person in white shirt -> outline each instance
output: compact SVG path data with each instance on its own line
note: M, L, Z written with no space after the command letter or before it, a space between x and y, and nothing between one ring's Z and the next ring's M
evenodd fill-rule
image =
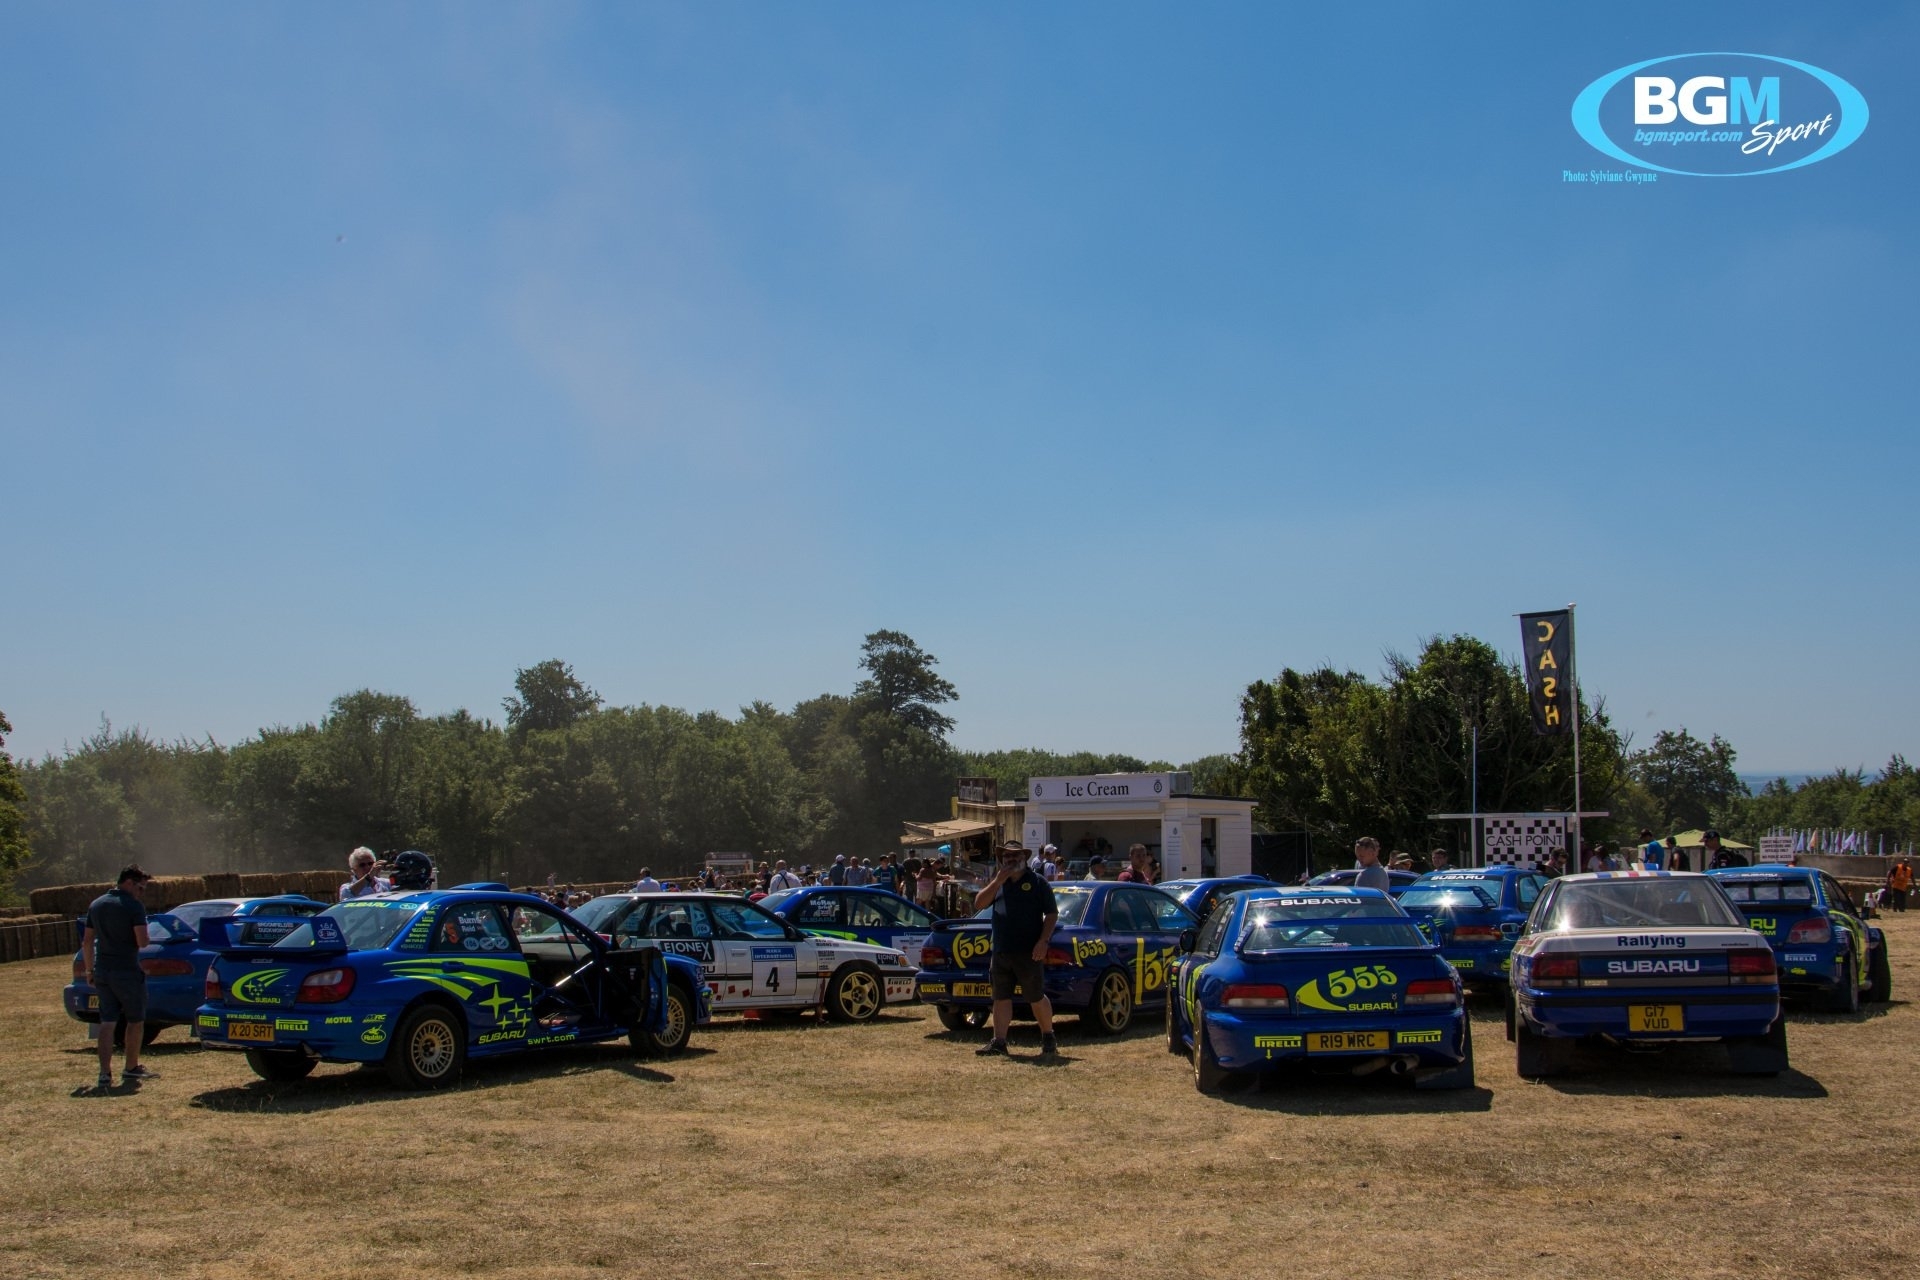
M1059 864L1057 847L1050 843L1044 846L1041 853L1041 862L1038 871L1048 882L1057 882L1063 878L1063 873Z
M796 889L802 887L802 881L800 877L789 870L787 862L783 859L776 861L775 868L769 879L767 892L772 893L787 889Z
M651 876L650 868L642 867L639 876L632 886L632 891L645 893L658 892L662 891L661 882Z
M376 874L376 856L370 848L362 846L353 850L349 857L349 868L353 879L341 885L337 897L342 901L391 891L391 881Z

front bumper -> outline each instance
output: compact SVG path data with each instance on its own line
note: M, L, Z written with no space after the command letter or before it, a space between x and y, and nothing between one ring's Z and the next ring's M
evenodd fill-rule
M1220 1010L1203 1010L1196 1034L1206 1036L1222 1068L1256 1070L1293 1064L1324 1065L1349 1069L1369 1059L1413 1057L1419 1070L1455 1067L1464 1058L1468 1022L1464 1009L1458 1007L1434 1013L1308 1017L1243 1014ZM1350 1039L1354 1032L1381 1037L1377 1044L1361 1047L1323 1050L1314 1044L1315 1035L1336 1032Z
M1657 1043L1763 1036L1779 1015L1779 991L1769 988L1747 991L1641 988L1630 993L1619 990L1595 992L1516 990L1517 1013L1535 1033L1552 1038L1602 1036L1619 1041ZM1639 1006L1677 1006L1681 1011L1682 1031L1651 1032L1631 1029L1629 1008Z

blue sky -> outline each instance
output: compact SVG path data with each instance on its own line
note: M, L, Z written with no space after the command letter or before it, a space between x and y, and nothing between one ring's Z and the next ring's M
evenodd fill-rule
M1915 9L1895 5L1491 6L770 5L9 7L0 57L0 125L11 195L0 263L0 703L30 757L114 723L231 742L264 725L317 719L332 696L366 686L494 716L517 667L560 656L609 699L728 710L851 688L860 637L883 626L913 634L959 687L959 745L1111 749L1180 760L1237 745L1237 697L1249 680L1324 661L1369 672L1431 633L1469 632L1516 650L1514 612L1578 601L1581 679L1642 742L1663 726L1729 736L1745 771L1828 770L1916 749L1913 382ZM1562 170L1605 166L1567 119L1580 88L1618 65L1701 48L1776 53L1846 76L1873 107L1868 134L1839 158L1782 175L1594 189L1561 182Z

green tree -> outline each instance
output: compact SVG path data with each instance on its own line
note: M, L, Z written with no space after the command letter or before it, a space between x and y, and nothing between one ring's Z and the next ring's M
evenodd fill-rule
M509 730L516 740L531 732L564 729L603 705L600 696L580 681L569 664L556 658L516 671L515 686L519 696L503 699Z
M5 737L13 728L4 713L0 711L0 900L11 900L13 876L31 862L32 850L28 835L28 797L11 755L5 750Z
M1650 825L1656 830L1672 831L1711 826L1738 816L1740 804L1750 793L1733 768L1737 753L1731 745L1716 734L1703 743L1683 728L1677 731L1660 730L1650 748L1632 754L1627 763L1632 777L1650 799L1659 821Z
M900 724L942 738L953 728L954 721L936 708L959 697L953 685L933 671L938 659L921 649L910 637L898 631L880 630L865 636L861 666L869 675L855 686L854 699L864 713L873 711Z

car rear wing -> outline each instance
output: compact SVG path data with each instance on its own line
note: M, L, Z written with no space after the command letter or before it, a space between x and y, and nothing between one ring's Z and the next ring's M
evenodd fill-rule
M199 923L200 945L227 954L253 954L273 948L302 925L312 926L313 944L298 953L304 959L350 951L337 920L326 916L298 917L238 917L230 916L205 916Z
M952 933L963 927L971 926L981 929L991 929L991 921L974 917L959 917L934 921L931 929L937 933Z

